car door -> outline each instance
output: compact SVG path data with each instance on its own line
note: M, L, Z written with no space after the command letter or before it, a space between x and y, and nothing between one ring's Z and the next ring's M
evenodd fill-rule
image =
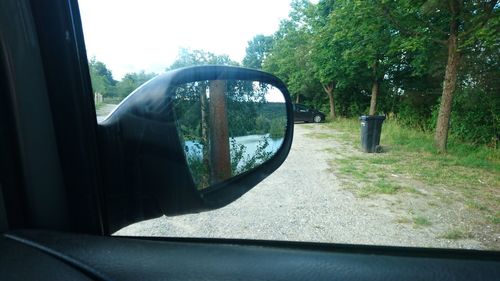
M294 112L295 120L296 121L302 121L307 122L311 119L309 111L309 109L303 105L299 104L295 104Z

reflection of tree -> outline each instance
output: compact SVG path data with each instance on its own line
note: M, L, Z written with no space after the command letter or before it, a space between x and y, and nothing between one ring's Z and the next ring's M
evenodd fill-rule
M238 144L235 138L231 138L231 164L232 176L237 175L250 170L267 161L274 155L275 151L268 151L269 143L269 137L264 135L259 142L256 149L254 154L249 156L245 157L246 151L246 147L242 144Z
M209 167L207 163L206 164L203 155L200 159L199 150L203 154L209 150L205 150L202 144L197 143L193 143L192 147L185 146L185 153L188 165L191 171L195 185L199 189L209 186L210 179L209 178Z
M210 99L209 106L209 135L210 149L209 153L210 165L210 180L212 184L220 182L227 179L231 176L230 153L229 148L229 138L227 113L226 98L226 81L220 80L215 80L209 82L209 95Z
M177 119L177 123L182 140L195 142L200 145L199 156L190 158L187 151L188 162L198 187L208 187L209 183L215 183L223 180L235 174L235 168L231 167L235 162L235 151L240 147L229 144L229 138L252 135L266 135L273 139L283 138L286 128L286 109L284 103L274 103L266 101L266 96L272 85L252 81L234 80L227 81L200 81L176 86L173 104ZM265 151L269 144L257 150L254 160L250 159L244 160L249 164L245 166L239 165L241 169L250 169L263 162ZM214 84L218 84L219 90L214 89ZM225 153L229 150L231 151L231 155ZM196 173L205 173L197 176ZM223 153L217 151L222 149ZM221 110L221 106L226 108ZM266 144L263 140L262 145Z
M202 161L204 169L207 173L204 176L208 178L209 174L208 172L210 163L209 160L209 151L208 149L209 145L209 141L208 108L208 102L206 88L207 90L205 83L199 83L201 84L198 90L199 91L200 107L200 112L201 118L200 117L201 134L201 143L203 147L208 148L201 151L203 156ZM207 179L207 183L210 181Z

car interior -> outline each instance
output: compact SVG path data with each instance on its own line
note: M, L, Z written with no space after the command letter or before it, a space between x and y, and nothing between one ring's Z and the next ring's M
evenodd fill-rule
M77 0L0 0L0 233L0 280L500 280L500 253L495 251L377 246L258 240L160 237L127 237L111 236L116 230L136 222L158 217L203 212L223 207L240 197L272 173L285 161L293 140L293 105L285 84L273 75L259 71L235 67L215 66L185 68L160 75L136 90L103 122L97 124L81 21ZM278 89L283 98L280 110L287 119L282 125L282 144L276 152L259 165L232 175L217 175L218 170L212 171L214 179L205 187L202 180L191 175L193 169L185 158L184 144L176 126L181 115L175 106L178 93L203 81L222 81L227 84L264 85ZM207 85L215 98L218 83Z

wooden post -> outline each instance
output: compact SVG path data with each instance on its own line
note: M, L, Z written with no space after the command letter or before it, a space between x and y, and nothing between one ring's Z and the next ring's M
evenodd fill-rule
M209 90L209 100L210 148L210 182L213 184L223 181L231 177L231 169L229 143L228 125L226 103L226 82L222 80L210 81Z

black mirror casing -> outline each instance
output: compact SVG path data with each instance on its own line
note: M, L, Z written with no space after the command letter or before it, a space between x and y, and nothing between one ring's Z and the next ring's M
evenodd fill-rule
M199 66L174 70L158 76L141 86L124 100L117 107L99 126L99 144L104 181L104 197L106 204L104 218L108 223L106 232L111 233L131 223L164 215L171 216L205 211L222 207L234 201L248 191L278 168L286 158L291 146L293 134L293 109L289 93L283 82L271 74L250 69L226 66ZM197 190L185 158L177 127L175 113L173 109L173 89L178 85L202 80L243 80L256 81L270 84L279 89L284 96L287 116L285 133L283 143L277 152L270 159L254 169L202 190Z

